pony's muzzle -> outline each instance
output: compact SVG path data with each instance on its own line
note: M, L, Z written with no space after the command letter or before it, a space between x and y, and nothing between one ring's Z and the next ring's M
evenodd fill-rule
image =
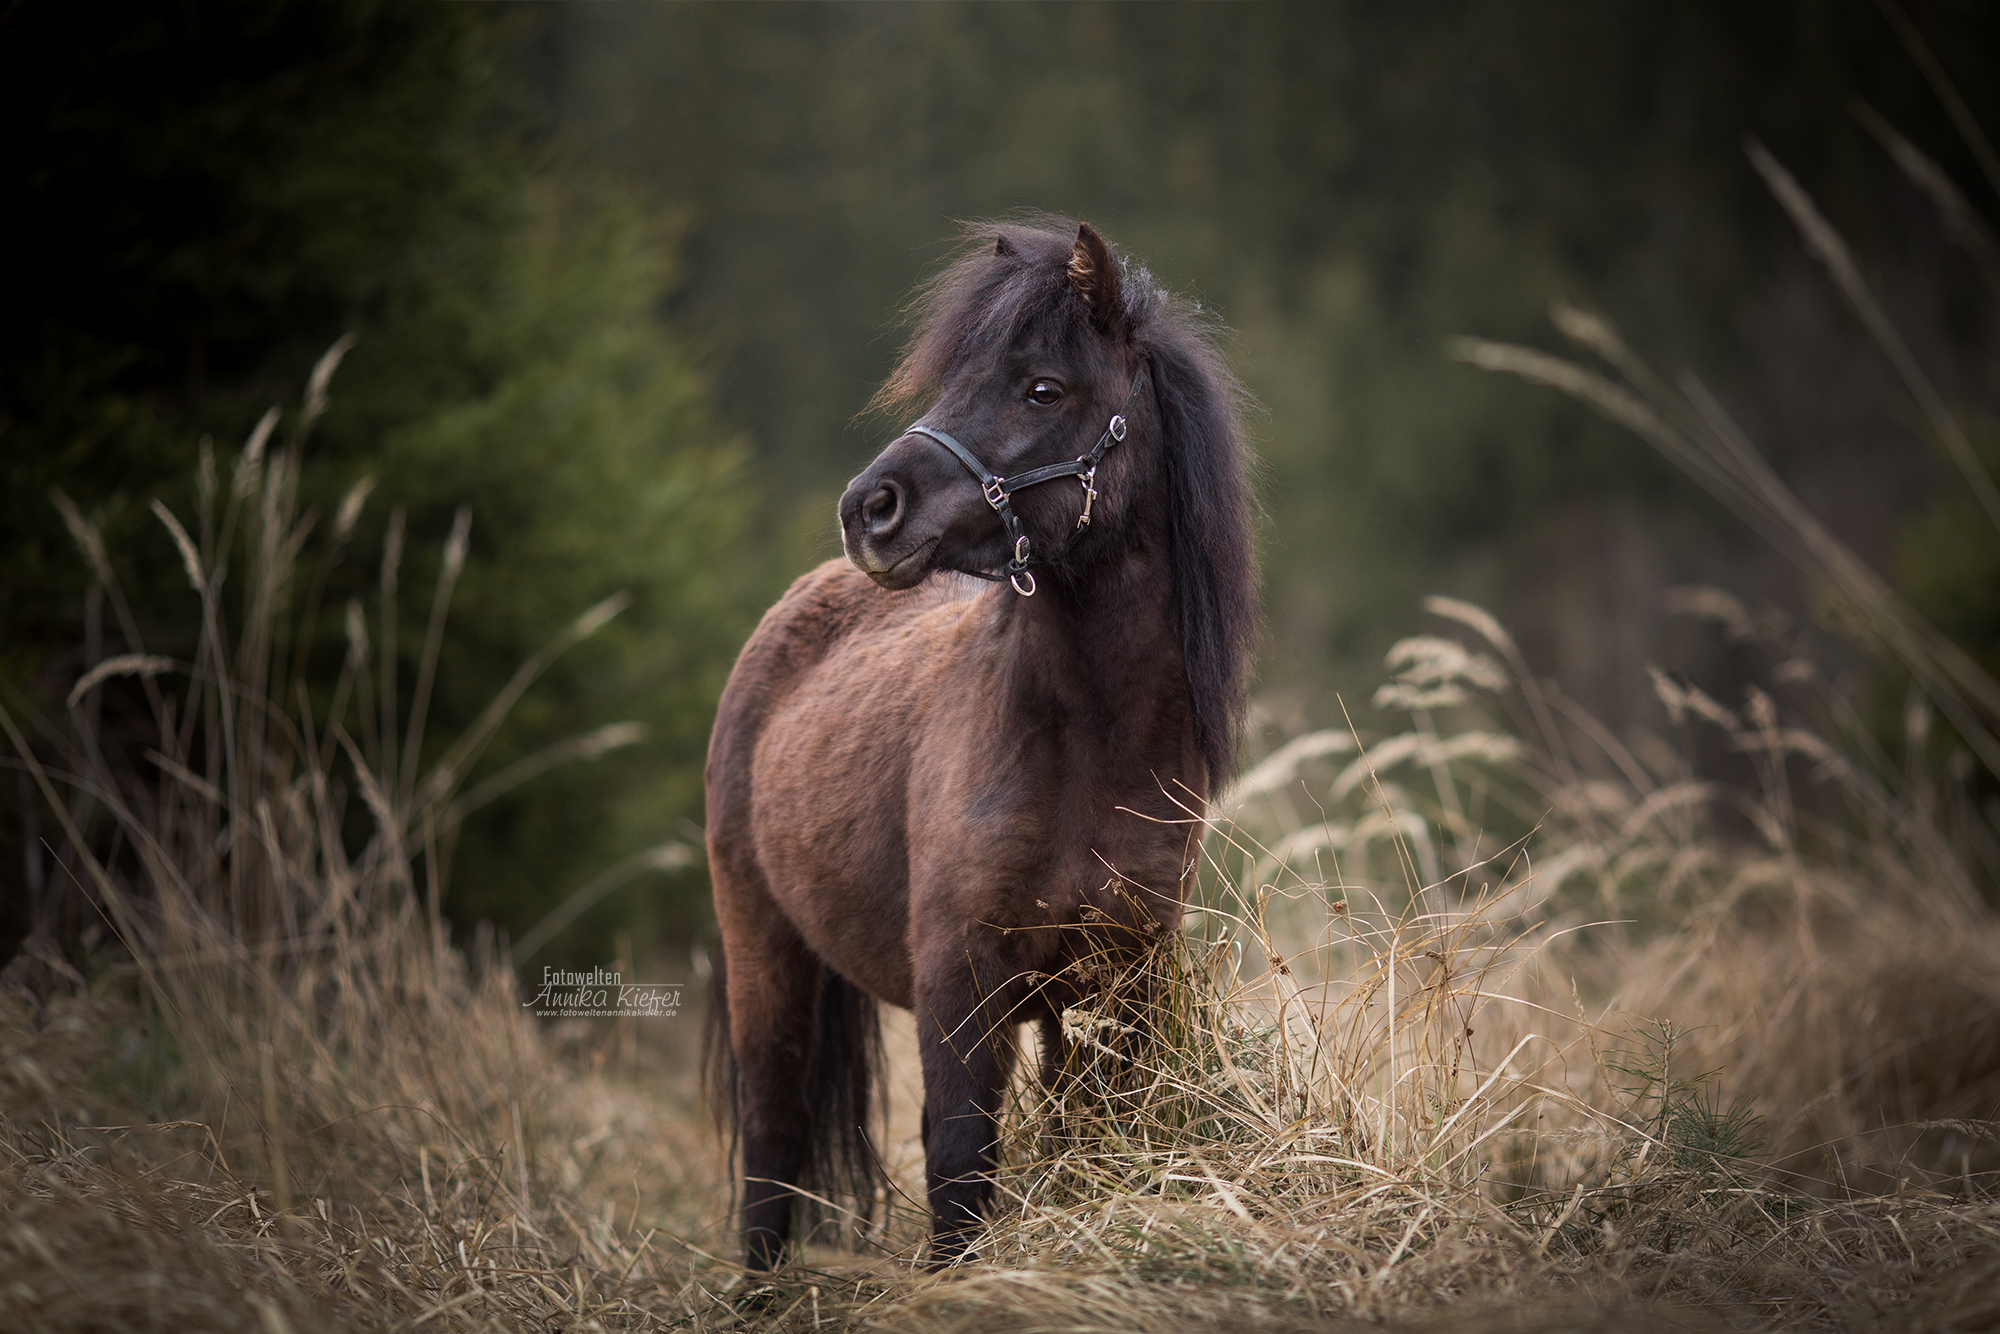
M928 568L926 557L933 543L918 543L912 548L907 524L914 506L905 482L885 475L877 466L853 480L838 506L844 553L856 567L886 587L905 587L919 581Z
M920 583L930 572L933 554L948 522L939 505L947 493L931 475L942 471L942 462L930 456L929 442L907 434L892 443L846 487L838 508L844 552L855 566L885 588L902 589Z

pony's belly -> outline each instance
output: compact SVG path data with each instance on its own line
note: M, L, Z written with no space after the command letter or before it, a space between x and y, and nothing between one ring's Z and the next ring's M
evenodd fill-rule
M822 960L881 1001L909 1008L912 992L908 922L908 872L900 795L904 784L891 756L864 742L870 734L866 726L831 727L780 718L759 743L752 788L752 829L758 860L773 898L801 937Z
M813 953L850 981L885 1003L910 1009L913 988L909 946L907 896L900 876L854 874L850 867L786 839L767 860L779 869L769 877L773 897Z

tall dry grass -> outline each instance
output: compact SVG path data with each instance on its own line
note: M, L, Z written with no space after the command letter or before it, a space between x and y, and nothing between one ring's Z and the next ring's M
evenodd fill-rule
M1437 598L1428 605L1454 632L1399 643L1378 704L1408 709L1410 729L1368 742L1338 730L1293 739L1244 775L1207 842L1209 895L1184 934L1063 1024L1081 1057L1054 1091L1022 1084L1010 1122L1000 1210L963 1278L877 1299L871 1317L892 1328L1300 1327L1322 1321L1460 1319L1476 1327L1672 1327L1679 1311L1742 1327L1978 1326L2000 1312L1978 1275L1995 1274L1993 1174L2000 1165L2000 933L1936 826L1757 691L1736 711L1661 676L1662 702L1686 728L1708 728L1758 763L1756 785L1735 791L1687 772L1662 737L1651 767L1527 672L1509 636L1479 609ZM1532 834L1500 847L1481 840L1480 808L1538 814ZM1724 594L1684 594L1684 606L1749 623Z
M200 629L191 661L150 652L123 597L112 560L91 521L56 498L126 637L125 651L90 666L69 695L66 720L0 715L16 764L31 775L66 838L62 861L107 934L96 975L83 979L45 939L28 948L0 999L0 1274L0 1323L19 1329L407 1327L565 1320L616 1303L643 1250L645 1230L607 1197L578 1213L587 1182L658 1194L687 1175L654 1146L656 1113L627 1092L565 1065L522 1007L509 964L492 939L458 950L438 912L451 832L475 805L550 763L632 740L631 727L607 728L466 787L485 743L551 660L618 612L616 599L592 609L522 667L470 730L425 762L425 712L453 587L466 553L469 515L447 536L413 686L397 681L396 596L405 539L400 514L391 517L375 608L346 606L347 653L331 683L312 674L309 659L329 569L344 557L369 488L360 483L326 525L297 506L301 456L343 346L316 368L289 436L275 447L277 411L262 421L224 477L205 450L192 517L154 506L182 561ZM95 692L136 677L152 727L139 768L99 734Z

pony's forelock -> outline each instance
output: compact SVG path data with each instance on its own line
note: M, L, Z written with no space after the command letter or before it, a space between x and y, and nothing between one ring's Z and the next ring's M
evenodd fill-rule
M1070 295L1065 272L1076 223L1038 214L1022 221L962 223L962 239L954 257L935 277L918 289L903 313L913 332L896 367L870 400L866 412L892 416L908 415L930 404L950 370L975 349L995 344L1005 345L1028 320L1054 313Z

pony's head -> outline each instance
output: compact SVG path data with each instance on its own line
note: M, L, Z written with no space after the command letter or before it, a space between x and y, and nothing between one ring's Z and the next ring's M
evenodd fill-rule
M989 477L1013 478L1040 467L1072 462L1088 454L1122 406L1127 412L1139 365L1119 266L1100 236L1085 223L1070 237L1043 228L1012 226L992 231L925 293L917 336L877 402L896 407L931 397L930 409L850 484L839 505L845 550L855 564L887 589L912 587L937 570L996 572L1015 558L1014 543L1025 535L1038 565L1068 554L1088 532L1077 528L1087 493L1080 476L1067 476L1009 495L1020 529L1012 536L981 484ZM1121 492L1110 480L1131 470L1111 447L1093 484L1106 499ZM1092 524L1104 528L1113 517L1093 503Z
M1237 426L1239 389L1198 319L1161 289L1143 269L1128 273L1090 225L1024 223L970 228L965 252L919 295L911 345L874 402L882 410L923 414L848 485L839 506L844 548L855 565L886 589L910 589L940 569L992 575L1033 562L1031 573L1074 587L1147 534L1165 534L1198 728L1211 782L1218 786L1232 769L1244 674L1257 619L1250 505ZM1001 507L991 499L993 477L1015 482ZM1069 466L1096 457L1094 474Z

